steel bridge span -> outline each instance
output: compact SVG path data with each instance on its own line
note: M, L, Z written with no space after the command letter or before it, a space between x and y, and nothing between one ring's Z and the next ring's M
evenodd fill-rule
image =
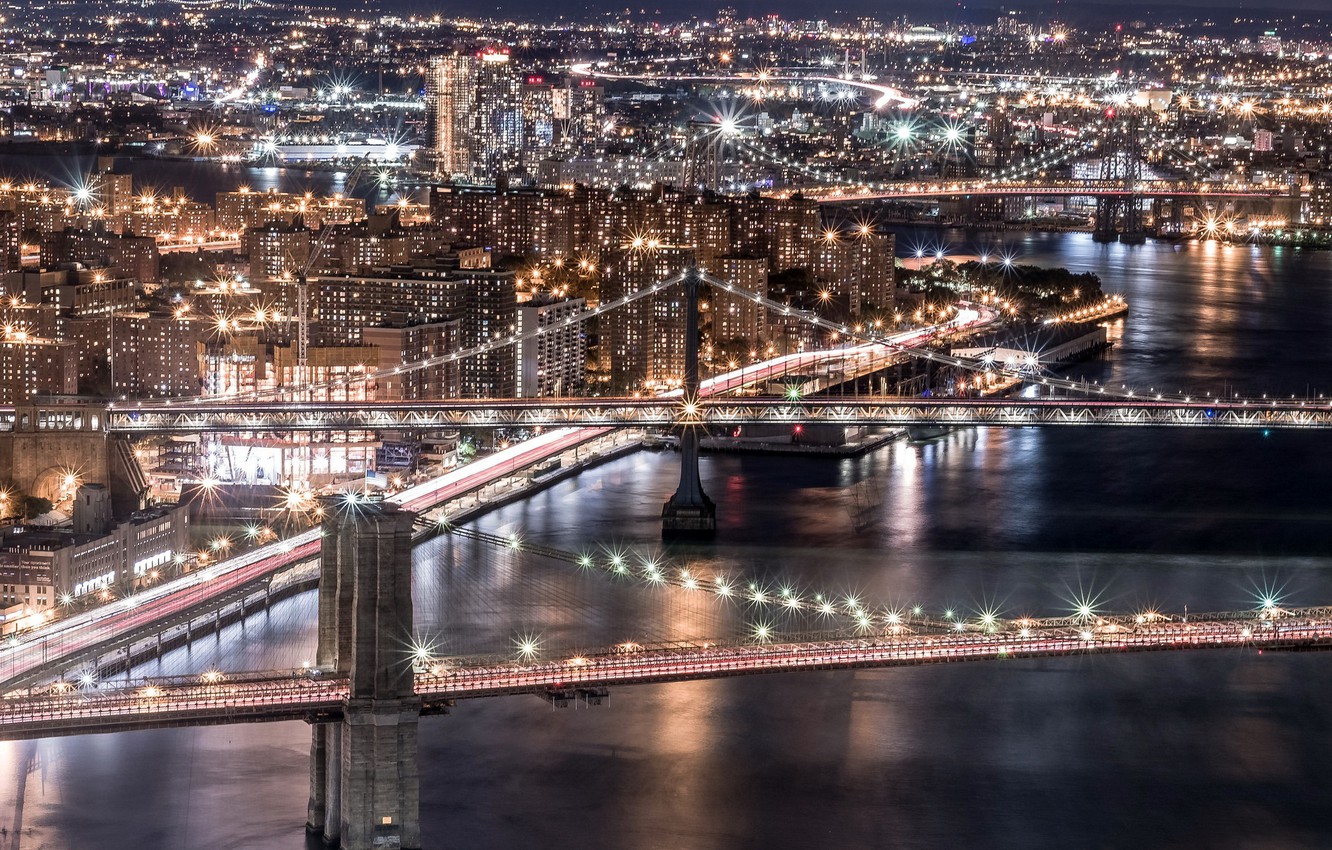
M680 398L493 399L404 402L210 402L111 408L106 419L109 432L122 435L254 431L284 432L477 427L666 427L685 425L722 428L747 425L802 424L905 426L1124 426L1323 429L1332 427L1332 403L1325 401L1237 401L1132 399L986 399L861 396L794 399L768 397L684 400Z

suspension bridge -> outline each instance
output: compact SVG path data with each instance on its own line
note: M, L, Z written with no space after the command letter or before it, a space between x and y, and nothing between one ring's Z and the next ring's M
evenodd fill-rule
M1285 608L1270 599L1254 610L1180 616L1153 611L1110 616L1086 604L1064 617L1005 619L990 611L967 617L876 605L864 598L756 582L745 575L654 555L608 550L598 555L573 553L473 529L443 529L474 548L458 554L471 565L469 579L413 577L409 546L422 520L397 506L351 501L329 502L323 528L314 658L295 669L249 671L209 669L185 675L99 679L95 670L0 698L0 738L17 739L187 726L303 720L312 726L308 829L351 850L372 847L388 833L403 847L420 847L416 754L419 716L449 712L464 700L534 694L555 706L604 703L616 687L751 675L1166 651L1230 650L1315 650L1332 648L1332 608ZM479 602L508 624L531 618L528 604L556 622L574 612L589 621L588 596L605 599L634 596L651 599L655 622L640 624L638 634L659 636L592 647L584 640L523 633L506 653L478 651L508 642L510 632L452 612ZM444 652L445 640L427 638L429 626L444 626L443 616L458 640L489 631L464 653ZM505 578L517 561L528 562L526 576L566 572L563 590L541 579L511 585ZM611 620L579 634L606 634L620 625ZM497 564L475 554L490 550Z
M128 468L128 440L136 436L213 433L260 434L418 432L458 427L591 429L585 439L613 428L679 429L681 441L681 486L662 517L667 532L710 532L716 508L697 483L698 440L705 429L734 431L753 426L798 428L804 425L928 427L983 426L1258 428L1322 429L1332 425L1332 401L1222 398L1108 387L1046 374L1034 352L1028 365L1002 365L985 356L959 356L938 349L950 335L974 332L998 320L998 311L984 305L960 304L937 324L898 333L884 333L785 305L697 269L689 270L552 324L422 360L302 387L173 400L125 400L102 405L56 401L0 411L0 436L10 443L14 482L25 489L54 469L108 469L109 446ZM683 325L684 368L680 390L647 397L500 399L447 399L358 402L312 400L320 397L350 397L349 388L490 352L625 307L643 298L666 295L675 285L684 289ZM701 381L699 374L698 298L704 285L846 342L841 347L781 356ZM864 396L805 396L909 360L1034 385L1039 396L1011 398ZM785 389L781 396L735 396L733 392L751 387L770 392L777 383Z
M1206 614L1142 624L1129 617L1099 617L1085 625L1020 625L1021 621L1007 622L991 630L966 625L961 632L926 623L920 633L909 624L877 634L746 642L700 641L671 646L612 647L541 661L515 660L511 655L468 659L422 659L423 669L413 674L413 692L422 699L422 713L443 713L461 699L532 694L560 701L604 697L605 688L784 672L861 669L1118 653L1237 648L1277 650L1332 649L1332 613L1325 609L1291 609L1275 614ZM263 672L124 679L92 686L63 681L30 696L7 699L0 707L0 737L10 740L181 726L298 720L321 722L341 719L349 688L348 677L309 668Z
M810 311L798 310L695 268L577 316L464 350L304 388L169 400L120 401L106 405L103 428L118 435L253 431L294 432L334 430L422 430L463 427L667 427L818 424L909 426L1135 426L1325 428L1332 424L1332 400L1219 397L1118 388L1055 376L1041 369L1036 351L1027 367L1003 366L988 358L952 355L931 346L954 334L978 331L997 321L997 313L984 305L959 303L952 318L906 332L880 333ZM310 400L319 394L483 354L624 307L644 297L660 295L675 284L686 288L685 365L682 389L654 396L511 399L453 399L355 402ZM701 381L698 375L697 289L704 284L847 341L843 346L779 356ZM999 374L1036 387L1048 395L1036 398L911 397L868 395L806 397L806 392L819 392L910 358L969 372ZM785 378L789 387L782 397L732 395L735 391L766 386ZM0 429L14 424L14 412L0 410Z
M1332 611L1265 606L1254 611L1180 617L1148 612L1114 618L1087 608L1068 618L1003 620L991 611L971 620L884 608L857 598L778 587L649 555L633 563L625 553L573 554L418 518L414 512L505 474L505 459L400 494L395 505L349 497L328 504L323 526L180 581L179 585L53 626L61 636L33 634L11 646L10 692L0 702L0 737L24 738L170 726L304 719L313 724L310 829L355 850L391 833L403 847L419 846L415 771L397 769L415 758L416 718L473 698L535 693L555 704L602 702L611 687L754 674L1092 654L1220 648L1319 649L1332 645ZM721 394L809 364L805 354L704 382L698 376L697 298L703 284L737 292L730 283L690 270L630 296L632 300L680 283L686 290L686 352L683 388L672 396L632 399L438 401L349 405L278 398L115 403L95 426L107 434L215 430L363 429L515 424L561 426L520 449L526 461L539 460L619 427L681 427L681 486L663 508L663 526L681 533L711 531L715 508L698 483L698 433L707 426L806 422L969 425L1149 425L1195 427L1328 427L1332 406L1321 403L1149 397L1027 372L1024 380L1095 396L1091 399L742 398ZM527 635L501 656L482 641L465 653L446 653L414 628L410 545L424 531L450 533L483 547L566 564L666 595L665 626L641 626L642 639L602 645L582 636L563 646ZM101 681L98 654L105 646L185 627L200 610L238 603L243 623L246 603L273 575L315 557L319 559L318 648L311 663L280 671L208 670L194 675ZM994 366L927 348L940 333L982 325L993 318L968 306L939 326L878 337L812 313L797 318L852 339L852 347L808 357L851 359L850 370L880 368L895 357L920 357L965 369L988 370ZM552 597L536 583L529 591L541 599L524 602L487 584L436 586L456 620L488 631L456 608L479 590L484 606L510 625L531 608L590 611L586 599ZM72 659L92 657L92 666L67 678L54 671ZM756 303L792 316L792 309L750 293ZM423 368L439 358L400 368Z

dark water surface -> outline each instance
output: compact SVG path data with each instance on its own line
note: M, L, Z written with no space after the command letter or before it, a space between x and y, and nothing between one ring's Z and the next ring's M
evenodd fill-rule
M465 703L450 716L422 721L422 821L430 848L915 848L1330 847L1332 838L1332 656L1227 652L1019 661L982 665L774 676L614 690L607 708L556 711L532 697ZM1259 588L1282 588L1293 605L1332 601L1328 434L993 428L963 431L926 445L896 444L857 460L709 456L701 473L721 513L717 545L688 553L693 560L779 584L857 594L875 602L1052 615L1087 593L1111 609L1249 609ZM285 725L175 730L0 745L0 849L304 848L308 727ZM1111 357L1074 370L1089 377L1172 389L1314 394L1332 389L1332 254L1213 246L1100 247L1076 235L996 236L1028 261L1097 271L1132 304ZM418 623L450 652L501 646L518 634L539 638L549 652L619 640L745 629L754 612L728 612L448 539L417 550ZM661 500L674 488L675 455L639 452L484 517L481 526L568 548L655 543ZM306 594L144 670L145 674L297 665L313 650L313 596ZM847 507L854 484L867 480L884 495L875 524L856 533Z
M273 189L284 192L324 195L345 191L348 171L282 167L183 159L120 156L114 158L117 172L133 175L135 191L151 190L159 195L171 195L178 189L194 200L213 204L217 192L235 190L242 186L258 191ZM21 182L29 179L50 181L56 185L70 187L80 186L97 166L98 158L94 156L17 155L0 153L0 178ZM371 174L357 183L352 194L375 203L383 203L397 199L395 195L379 186Z

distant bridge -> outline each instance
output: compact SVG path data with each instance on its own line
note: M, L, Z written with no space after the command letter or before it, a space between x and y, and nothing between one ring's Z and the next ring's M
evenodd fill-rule
M1014 183L983 181L835 187L828 189L801 189L802 194L823 204L856 203L877 200L930 200L944 198L1023 196L1042 197L1175 198L1230 200L1269 200L1288 196L1286 190L1161 181L1143 181L1130 188L1121 181L1086 180L1080 181Z

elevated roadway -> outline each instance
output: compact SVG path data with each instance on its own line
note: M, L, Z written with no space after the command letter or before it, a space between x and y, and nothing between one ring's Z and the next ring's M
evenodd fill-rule
M154 434L255 431L290 432L337 430L423 430L468 427L670 427L685 424L721 428L749 424L820 424L890 426L1098 426L1332 428L1332 403L1325 401L1233 401L1114 398L1105 400L1066 398L931 398L880 396L793 399L784 397L683 399L678 396L638 398L501 399L347 403L300 402L204 403L181 409L112 410L107 425L113 433Z
M529 693L567 698L609 687L800 671L862 669L947 663L1141 652L1215 649L1332 650L1332 618L1326 608L1242 615L1170 619L1073 622L1022 625L1014 623L993 631L973 626L957 632L917 634L909 632L746 645L700 644L635 651L579 655L541 662L433 660L414 679L425 713L442 711L458 700ZM198 677L107 683L64 683L37 693L0 700L0 739L22 739L184 725L203 725L302 719L323 721L339 718L348 687L344 678L306 669L233 676L210 673Z
M0 690L12 690L54 677L53 671L130 645L206 611L212 611L266 585L274 574L318 557L320 549L320 529L314 528L174 579L122 599L59 618L0 643ZM392 499L415 511L425 510L476 491L532 465L606 433L599 429L562 429L513 446L397 494Z

